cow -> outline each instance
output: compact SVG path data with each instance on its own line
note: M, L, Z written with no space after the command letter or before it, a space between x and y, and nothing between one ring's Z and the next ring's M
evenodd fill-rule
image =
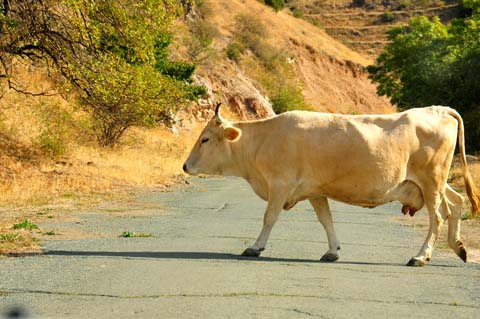
M464 142L464 128L461 116L453 108L438 106L412 109L394 114L380 115L348 115L300 111L291 111L265 119L251 121L229 122L221 117L217 103L215 114L201 133L183 167L184 172L193 175L204 174L242 177L249 183L256 194L268 203L265 211L262 230L255 243L244 251L242 255L256 258L265 249L269 235L282 209L289 210L299 201L308 200L314 208L319 221L324 227L328 240L328 251L321 257L320 261L333 262L339 258L340 245L335 232L328 198L348 204L372 208L395 200L402 204L402 213L412 215L425 206L429 217L429 229L424 243L417 255L408 260L407 266L423 266L431 259L433 248L443 223L448 220L448 244L463 261L467 262L467 251L460 237L460 223L464 197L446 183L458 136L459 151L467 194L472 206L472 217L476 216L480 206L480 197L467 167Z

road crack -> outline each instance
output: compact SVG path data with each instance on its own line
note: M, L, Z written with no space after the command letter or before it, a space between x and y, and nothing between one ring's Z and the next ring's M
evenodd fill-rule
M300 294L277 293L267 292L257 292L255 291L202 294L188 293L173 293L142 295L118 295L112 294L90 293L40 290L20 289L0 289L0 295L25 294L32 294L81 297L98 297L120 299L148 299L171 298L231 298L254 297L281 298L300 298L319 299L342 302L346 301L344 297L339 297L322 295ZM348 297L350 301L366 302L388 304L404 304L427 305L434 305L480 309L480 306L455 302L448 303L444 302L409 300L398 301L392 300L384 300L364 298L354 298ZM297 312L301 310L296 309Z

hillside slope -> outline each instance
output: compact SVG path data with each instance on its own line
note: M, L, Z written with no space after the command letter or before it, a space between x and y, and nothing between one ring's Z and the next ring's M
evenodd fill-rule
M319 28L303 20L293 17L287 9L278 13L255 0L239 0L225 1L203 0L211 12L202 20L213 25L216 30L213 42L209 45L208 54L197 59L196 80L208 88L208 97L188 107L180 117L184 119L183 124L179 121L174 128L133 128L128 130L116 147L107 150L98 146L91 122L91 115L80 108L73 99L65 100L60 94L55 96L32 96L20 94L12 90L3 92L0 103L0 202L4 205L20 205L68 198L77 193L92 193L130 186L140 186L165 185L182 176L181 164L204 124L202 120L210 119L214 102L220 100L241 118L263 117L272 115L271 104L262 83L252 77L251 71L260 68L251 57L253 53L245 52L243 62L248 61L249 65L227 58L226 49L233 41L235 29L235 19L240 14L254 16L263 22L268 31L265 40L287 57L292 71L293 83L301 88L308 105L319 111L351 113L376 113L393 112L394 108L384 99L377 97L375 87L368 79L364 69L371 61L336 41ZM30 65L28 60L26 65L20 64L22 81L33 92L39 92L45 89L51 79L41 66ZM172 49L172 59L187 57L185 48L194 41L188 26L191 17L178 22L173 31L176 37ZM225 108L225 117L235 117ZM280 80L272 77L271 81Z
M213 45L219 56L225 57L225 50L234 37L235 29L235 20L238 15L249 15L254 16L261 20L267 28L268 34L266 41L284 52L293 68L295 75L303 85L303 91L307 104L319 111L347 113L380 113L391 112L395 110L387 100L376 95L376 87L368 80L365 68L372 60L357 53L332 38L321 29L301 19L293 17L288 10L276 13L271 8L261 4L256 0L242 0L222 1L204 0L210 13L206 19L218 29L219 33ZM241 83L243 88L248 75L243 68L237 63L224 58L199 69L198 73L212 88L213 95L218 95L238 109L238 104L243 104L243 109L250 110L256 95L265 93L261 86L253 80L252 85L257 89L250 92L245 90L237 92L237 82Z
M307 0L292 0L287 3L291 9L304 18L318 24L322 25L327 33L335 39L343 43L353 50L375 59L388 42L386 31L393 26L407 25L410 18L421 15L430 17L437 16L444 22L448 22L453 18L461 15L462 11L459 1L453 0L391 0L387 1L379 0L325 0L321 1Z

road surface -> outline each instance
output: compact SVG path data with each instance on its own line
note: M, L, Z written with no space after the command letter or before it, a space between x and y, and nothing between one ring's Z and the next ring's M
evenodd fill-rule
M335 225L341 244L340 259L334 263L320 263L319 259L327 249L326 236L311 207L305 202L282 214L274 228L268 246L260 258L239 257L240 253L255 240L261 229L265 203L256 197L245 181L231 178L192 179L192 185L172 192L139 194L133 204L107 204L102 208L81 212L61 222L51 222L40 225L41 229L83 234L76 239L66 240L59 236L44 242L46 252L40 255L0 259L0 315L15 312L30 318L353 318L480 318L480 264L464 263L450 251L435 251L432 262L422 269L403 266L421 247L425 234L396 220L401 214L399 205L392 204L373 209L365 209L331 202ZM120 238L119 234L126 230L153 236L140 238Z

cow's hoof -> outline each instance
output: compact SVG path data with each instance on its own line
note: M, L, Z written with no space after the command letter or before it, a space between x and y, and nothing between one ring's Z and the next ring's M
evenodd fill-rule
M462 261L466 263L467 261L467 252L466 248L464 244L461 240L457 240L456 243L457 244L453 247L456 253L462 260Z
M242 256L251 257L259 257L261 252L262 251L251 248L247 248L247 249L243 251Z
M462 261L466 263L467 261L467 252L466 250L462 245L457 253L457 254L462 260Z
M409 266L414 267L421 267L425 265L427 263L424 260L413 257L413 258L409 259L411 260L405 265Z
M339 259L339 255L334 253L326 253L321 257L320 261L325 262L333 262Z

